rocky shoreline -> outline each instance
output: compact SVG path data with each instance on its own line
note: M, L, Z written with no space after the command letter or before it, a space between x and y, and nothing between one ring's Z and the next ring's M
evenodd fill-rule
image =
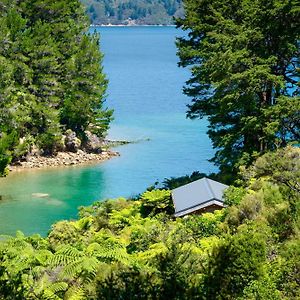
M87 163L92 163L104 161L109 159L121 155L117 152L109 151L103 151L100 153L88 153L81 150L76 151L78 152L58 152L57 155L50 156L34 155L28 155L24 161L19 161L9 166L9 171L16 171L24 169L37 169L49 167L71 166L76 165Z

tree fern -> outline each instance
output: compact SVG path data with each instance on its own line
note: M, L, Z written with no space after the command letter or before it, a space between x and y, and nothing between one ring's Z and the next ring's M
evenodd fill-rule
M39 264L44 265L48 262L53 255L53 253L51 251L47 250L43 250L45 249L37 251L36 255L35 256L35 257Z
M77 286L73 286L69 288L65 295L64 299L67 300L87 300L86 294L83 288Z
M51 293L54 295L60 292L63 292L67 290L68 286L69 285L65 282L55 282L48 286L44 293L46 294L46 291L48 295L51 295ZM58 297L57 299L62 299Z
M63 299L56 294L58 293L67 290L68 284L64 282L51 282L50 278L45 272L39 279L35 281L31 294L32 294L39 299L52 300L54 300Z
M20 232L19 231L16 238L6 235L1 235L0 238L0 243L1 247L5 249L10 248L20 248L20 250L23 249L29 245L26 241L24 235Z
M129 255L126 250L125 246L122 245L116 241L111 238L103 241L102 240L101 244L97 243L94 243L90 244L87 248L87 252L89 253L93 253L93 255L102 261L117 261L122 263L127 264L129 260Z
M45 267L38 265L40 266L36 266L31 269L31 273L34 279L37 279L41 277L41 276L45 271Z
M94 257L83 257L81 261L81 268L82 272L88 273L89 274L93 274L91 275L95 276L97 268L99 264L99 261Z
M80 251L75 248L71 246L67 245L68 246L61 246L55 254L49 258L48 262L50 266L56 267L57 266L64 266L71 263L76 261L81 255Z
M83 281L87 280L88 281L95 277L98 264L98 260L94 257L86 257L85 256L77 258L77 260L71 263L70 263L63 268L61 272L61 278L66 279L71 279L79 277L80 275L84 275Z
M64 299L58 296L50 290L46 289L45 289L43 294L41 295L39 295L39 299L46 300L62 300Z
M74 225L77 229L82 230L88 230L92 225L94 221L93 217L91 216L86 216L88 217L84 217L75 222L74 221Z
M166 253L168 250L167 246L165 244L161 242L162 243L157 243L150 246L149 250L147 250L143 252L138 253L137 256L138 259L145 262L149 262L150 260L159 256Z

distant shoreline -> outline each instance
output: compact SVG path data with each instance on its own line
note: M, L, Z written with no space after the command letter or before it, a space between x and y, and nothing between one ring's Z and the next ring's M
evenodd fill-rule
M173 24L167 25L157 25L141 24L109 24L91 24L90 27L176 27L176 25L171 25Z

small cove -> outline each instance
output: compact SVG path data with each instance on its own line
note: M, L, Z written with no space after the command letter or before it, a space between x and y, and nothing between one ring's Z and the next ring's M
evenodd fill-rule
M209 172L216 170L207 160L214 154L206 132L208 123L204 120L186 120L185 115L186 105L190 100L182 94L182 87L189 74L186 70L177 67L175 37L181 33L173 27L101 27L90 29L99 31L101 35L101 48L104 53L104 69L110 82L108 92L107 105L115 110L115 118L109 133L109 138L124 140L140 140L140 142L121 146L115 149L122 155L103 163L63 168L52 168L40 170L31 170L13 173L6 178L0 179L0 234L13 234L19 229L28 234L39 233L45 235L54 221L76 217L78 206L91 204L95 200L122 196L126 197L138 194L156 181L161 181L167 177L184 175L194 171Z

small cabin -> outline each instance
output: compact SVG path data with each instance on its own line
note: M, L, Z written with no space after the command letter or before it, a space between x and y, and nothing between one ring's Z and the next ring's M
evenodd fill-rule
M193 182L172 190L172 197L175 209L175 217L181 217L190 214L200 214L206 212L212 212L218 209L222 209L224 205L223 195L225 190L228 186L219 182L212 180L208 178L203 178Z

